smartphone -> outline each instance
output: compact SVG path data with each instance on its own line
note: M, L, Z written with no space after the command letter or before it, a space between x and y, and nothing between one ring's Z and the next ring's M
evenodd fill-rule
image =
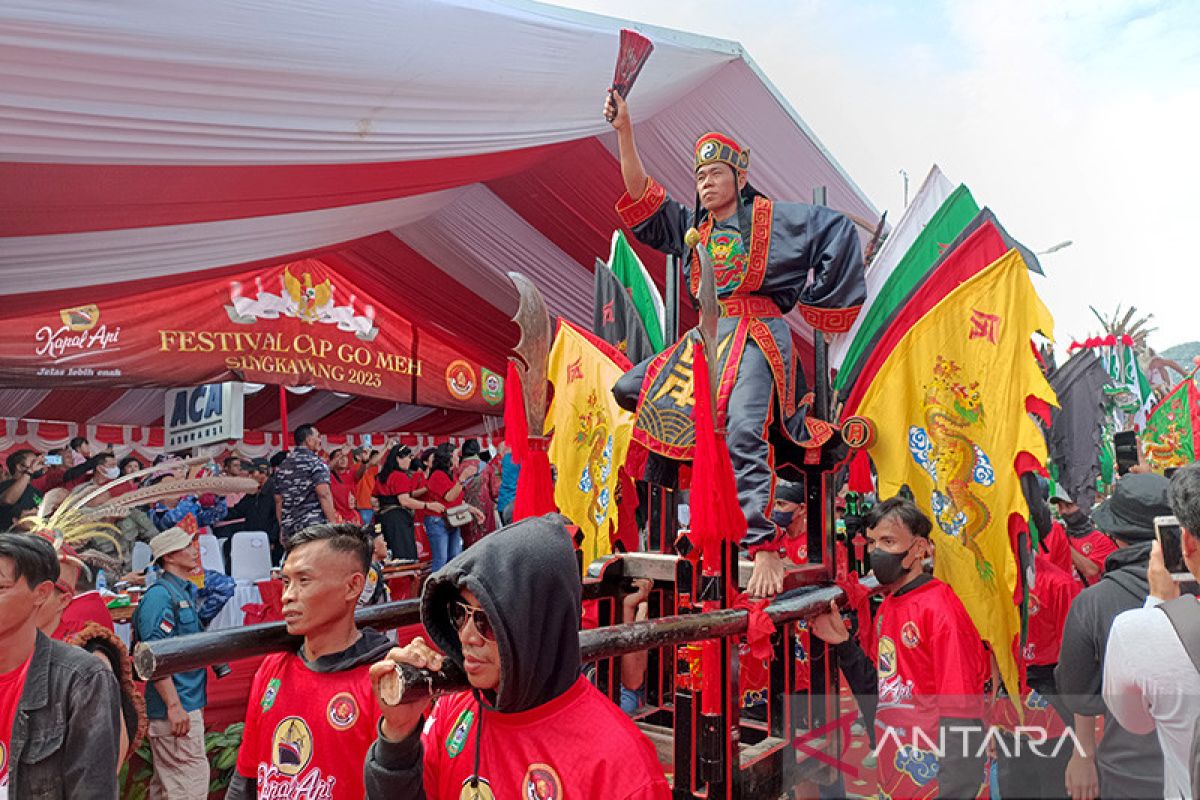
M1181 577L1185 580L1192 579L1184 560L1181 543L1181 528L1178 519L1174 516L1159 516L1154 519L1155 529L1155 535L1160 544L1166 569L1175 577Z
M63 462L62 456L58 454L47 454L44 458L44 463L48 466L61 466Z
M1131 431L1114 433L1114 444L1116 463L1118 475L1125 475L1131 468L1139 463L1139 450L1137 434Z

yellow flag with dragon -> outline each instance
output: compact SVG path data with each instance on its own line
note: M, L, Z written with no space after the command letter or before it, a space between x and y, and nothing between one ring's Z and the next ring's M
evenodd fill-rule
M554 397L546 419L546 432L553 430L548 459L556 467L555 500L560 511L579 527L583 535L582 551L585 568L594 558L611 553L609 530L617 522L618 469L624 464L633 428L633 417L616 404L610 388L628 367L617 362L625 358L604 342L561 320L549 357L548 376L554 386Z
M1014 597L1018 569L1009 534L1010 517L1025 518L1028 514L1015 465L1018 454L1026 451L1044 465L1048 456L1044 436L1025 408L1031 396L1056 406L1055 394L1042 373L1031 350L1031 337L1037 330L1049 335L1053 329L1052 317L1034 290L1025 261L1012 250L950 293L907 332L869 387L858 413L875 421L879 436L869 451L878 471L880 498L892 497L907 483L917 503L933 519L934 575L952 587L998 660L1001 676L1012 697L1019 697L1020 685L1013 644L1020 631L1020 613Z

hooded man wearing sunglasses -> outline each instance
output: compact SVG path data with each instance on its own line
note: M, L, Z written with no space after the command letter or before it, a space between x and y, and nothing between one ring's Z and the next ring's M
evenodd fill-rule
M380 679L401 663L437 671L446 657L464 669L472 689L440 698L430 710L426 701L392 707L383 702L379 736L368 754L365 770L367 798L449 800L478 797L647 799L670 798L669 788L651 743L623 713L580 674L578 629L581 612L581 585L573 547L560 516L550 515L520 522L491 534L444 566L427 581L422 595L422 619L432 642L444 657L419 638L371 667L371 677L378 696Z

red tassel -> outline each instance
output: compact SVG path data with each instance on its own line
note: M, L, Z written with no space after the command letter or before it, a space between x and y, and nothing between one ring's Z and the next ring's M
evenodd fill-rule
M869 494L874 492L874 486L871 471L871 463L865 448L858 448L854 453L849 464L848 477L848 491L860 494Z
M547 450L548 442L545 438L527 439L527 451L520 471L514 504L513 521L540 516L557 511L554 495L554 485Z
M693 541L702 551L702 558L710 570L720 563L720 547L724 542L740 543L748 528L738 500L736 484L726 442L716 433L710 400L711 389L706 358L702 345L696 344L693 368L695 395L694 415L696 434L691 485L691 524Z
M504 412L505 442L511 452L514 463L521 465L528 450L528 423L525 409L521 376L516 360L509 358L505 387L505 407Z

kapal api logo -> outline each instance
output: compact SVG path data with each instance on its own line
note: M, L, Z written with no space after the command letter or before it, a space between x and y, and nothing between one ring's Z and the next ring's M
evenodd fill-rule
M35 332L35 354L55 364L72 361L105 352L112 352L120 349L119 344L121 329L118 325L111 329L100 321L100 308L92 304L59 310L60 325L44 325Z

